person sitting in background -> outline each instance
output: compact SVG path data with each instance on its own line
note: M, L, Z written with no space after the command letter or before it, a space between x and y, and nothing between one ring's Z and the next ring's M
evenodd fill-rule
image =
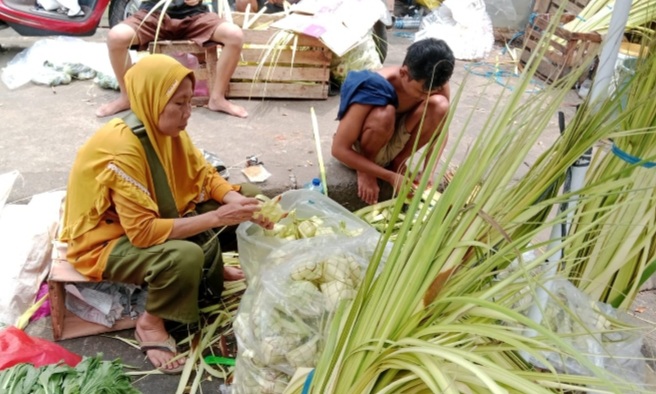
M406 162L413 151L414 142L418 139L416 150L424 147L434 135L443 133L443 123L449 110L450 91L449 82L455 66L455 59L451 50L443 40L431 38L412 43L408 49L402 65L384 67L376 71L365 70L349 72L341 88L338 115L339 123L332 143L331 154L339 161L357 172L358 196L368 204L378 203L379 191L378 179L388 182L398 192L403 183ZM446 136L443 144L436 148L442 151L446 143ZM428 158L436 147L431 144Z
M205 159L201 151L195 147L185 129L191 114L191 102L195 81L193 72L168 55L155 54L145 57L128 70L125 76L125 85L133 115L142 122L144 131L126 123L128 118L114 118L104 125L79 149L69 176L60 239L67 244L67 259L77 271L92 281L106 281L147 286L146 311L136 321L135 337L153 365L166 373L180 373L185 359L172 360L177 352L175 340L165 330L164 319L184 323L193 323L199 321L199 301L205 296L220 297L224 280L242 280L243 274L239 268L223 266L220 247L216 237L196 238L216 228L231 226L250 220L270 230L274 224L258 215L259 203L257 199L242 195L247 194L240 186L227 183Z
M243 118L248 116L246 109L233 103L226 98L230 80L238 64L243 44L243 33L240 27L219 17L216 13L210 12L207 6L200 0L175 0L169 4L160 26L160 7L149 15L147 14L157 6L158 0L143 1L139 11L115 26L109 31L107 41L110 61L120 88L120 97L101 106L96 112L97 117L105 117L128 109L130 105L125 89L124 75L132 65L128 52L131 47L135 46L140 50L145 50L157 36L157 40L190 40L202 46L210 42L220 43L223 47L218 61L214 86L209 86L210 94L208 108L213 111L218 111Z

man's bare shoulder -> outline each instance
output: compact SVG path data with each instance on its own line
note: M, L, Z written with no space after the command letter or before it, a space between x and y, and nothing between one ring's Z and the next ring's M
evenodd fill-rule
M388 80L389 80L395 76L399 73L401 67L399 66L386 66L374 71L381 75Z

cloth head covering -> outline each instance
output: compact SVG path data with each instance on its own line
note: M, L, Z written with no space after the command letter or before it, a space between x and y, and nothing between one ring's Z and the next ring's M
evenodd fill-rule
M79 150L69 178L62 231L59 238L65 241L74 239L95 227L108 210L112 209L111 192L118 193L159 215L153 182L141 142L121 119L115 118L98 130ZM165 135L158 131L158 118L168 102L185 78L190 78L195 83L193 72L171 57L154 53L143 58L130 68L125 76L126 88L132 110L143 123L149 138L163 166L179 213L183 214L202 198L203 186L212 170L201 154L194 146L185 130L175 137Z

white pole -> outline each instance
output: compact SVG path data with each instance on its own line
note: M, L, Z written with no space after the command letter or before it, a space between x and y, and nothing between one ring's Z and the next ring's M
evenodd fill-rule
M602 48L599 58L599 65L596 71L590 95L590 102L593 106L598 104L608 97L610 85L614 72L619 50L623 37L631 5L633 0L616 0L612 14L608 33L602 43ZM562 256L562 250L557 250L547 261L547 278L544 286L536 289L536 301L529 311L529 317L538 323L542 321L542 312L546 306L551 285L551 279L555 279L558 269L558 262ZM589 153L585 153L571 169L571 189L564 192L576 191L583 186L585 177L589 163ZM568 229L563 232L563 225L557 224L552 228L551 241L548 246L549 251L555 248L562 249L562 238L566 236L570 226L569 221L564 228ZM564 205L562 211L575 209L578 198L574 197ZM528 336L535 336L534 330L528 330Z
M623 38L630 9L632 4L632 0L616 0L612 12L608 33L603 42L602 50L599 56L599 63L590 94L590 101L593 103L603 101L608 95L610 85L614 72L620 46Z

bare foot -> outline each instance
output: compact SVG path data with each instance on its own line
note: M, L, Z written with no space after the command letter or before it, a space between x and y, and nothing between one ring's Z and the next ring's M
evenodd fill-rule
M378 185L377 178L374 176L359 171L357 172L358 186L358 195L362 200L368 204L374 204L378 202L378 198L380 189Z
M224 276L224 280L229 281L235 281L239 280L244 279L244 274L241 268L229 266L225 266L227 267L224 267L224 271L223 276Z
M96 110L96 117L104 117L116 114L117 113L129 109L130 107L129 99L121 94L120 97L110 102L103 105Z
M236 117L245 118L249 115L245 108L237 105L224 98L222 99L211 99L208 103L208 109L219 112L223 112Z
M155 316L150 315L147 311L138 318L135 330L135 335L140 343L164 343L170 337L164 326L163 321ZM180 358L172 361L176 354L162 348L154 348L146 350L146 354L153 366L165 372L172 372L183 367L186 360L185 358ZM173 340L172 345L175 345Z

